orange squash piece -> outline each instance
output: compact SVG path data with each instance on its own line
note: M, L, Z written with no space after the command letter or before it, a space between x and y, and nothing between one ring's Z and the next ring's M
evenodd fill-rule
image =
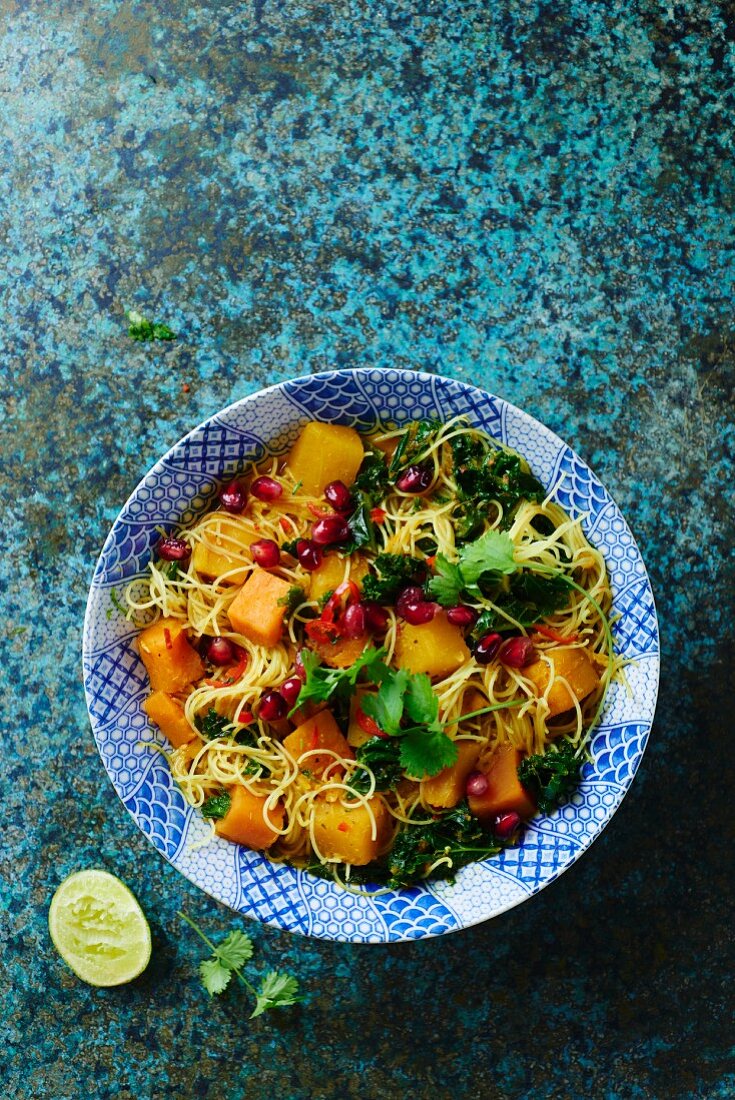
M188 642L182 620L168 617L161 619L141 632L138 639L138 645L141 658L148 672L151 688L155 691L174 693L188 688L191 683L200 678L204 672L204 666L197 652Z
M183 707L169 695L162 691L155 691L143 702L143 708L152 722L156 725L176 749L198 737L197 731L191 727L185 716Z
M387 842L391 829L391 816L381 798L374 796L369 802L376 824L376 837L372 837L372 822L370 814L364 805L358 803L352 808L317 797L314 806L314 834L319 851L325 858L359 866L366 865L376 858Z
M233 629L255 644L271 648L277 644L280 639L283 621L286 611L285 600L290 588L289 582L257 566L256 566L230 606L228 613Z
M296 727L283 741L284 746L298 763L304 753L317 749L327 749L343 757L354 759L354 753L345 739L331 712L327 710L323 710ZM329 753L308 756L303 763L303 768L316 776L321 776L326 768L334 762L334 756Z
M423 797L433 808L452 808L464 797L467 777L474 768L480 753L480 743L472 741L457 741L458 758L454 764L442 770L435 776L422 780L421 785Z
M363 443L356 431L349 427L310 421L305 426L289 454L286 465L297 483L301 483L302 492L314 496L322 496L326 485L333 480L340 480L349 487L354 481L364 457Z
M328 592L333 592L345 579L346 560L337 554L327 554L318 568L311 573L310 577L309 596L310 600L319 600ZM358 556L354 556L349 559L348 579L359 584L369 571L369 565L365 558Z
M430 623L419 625L403 624L399 630L395 652L395 660L398 666L407 669L413 673L425 673L434 678L445 678L470 659L470 652L466 645L460 628L448 622L444 612L439 612Z
M218 512L219 521L217 527L208 524L204 534L204 539L195 545L192 557L192 563L196 571L209 578L216 578L226 573L230 573L222 583L231 585L242 584L246 577L251 564L251 559L248 549L251 543L258 540L259 534L240 517L235 517L225 512Z
M268 820L265 819L264 810L267 799L251 792L243 786L236 786L228 789L231 799L231 805L226 815L215 822L215 832L223 838L255 850L267 849L275 842L279 835L277 830L283 828L284 814L284 805L280 802L268 810Z
M579 702L596 689L599 683L599 677L585 649L574 647L561 647L550 650L548 657L553 663L555 679L548 694L549 718L565 712L574 706L574 696ZM550 670L546 660L542 659L526 667L522 674L533 682L539 697L545 694L550 678ZM569 687L557 680L556 677L563 677L568 683Z
M310 641L309 646L319 657L322 662L333 668L350 668L365 649L369 640L369 635L365 634L357 638L341 638L334 641L318 642Z
M468 799L470 811L483 822L489 822L500 812L516 811L523 820L531 817L536 811L535 802L521 784L517 772L521 759L521 753L508 743L498 747L486 765L481 769L488 779L488 788L484 795L478 796L470 795Z
M357 721L357 710L361 700L368 692L364 686L357 686L350 702L350 712L348 729L347 734L347 741L353 748L357 748L369 740L374 735L364 730Z

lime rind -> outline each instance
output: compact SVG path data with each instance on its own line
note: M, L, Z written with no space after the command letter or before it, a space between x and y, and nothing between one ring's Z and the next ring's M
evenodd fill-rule
M79 978L91 985L105 987L120 985L133 980L145 970L151 955L151 938L149 925L139 903L127 886L109 872L94 869L76 872L63 881L54 894L49 911L49 929L52 941L62 958Z

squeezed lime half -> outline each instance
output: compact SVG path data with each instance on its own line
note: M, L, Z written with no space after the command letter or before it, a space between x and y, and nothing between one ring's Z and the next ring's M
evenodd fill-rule
M139 903L126 885L109 872L93 869L75 872L64 880L53 895L49 911L49 929L52 941L62 958L79 978L91 985L105 987L127 983L141 974L151 958L151 937L149 925Z

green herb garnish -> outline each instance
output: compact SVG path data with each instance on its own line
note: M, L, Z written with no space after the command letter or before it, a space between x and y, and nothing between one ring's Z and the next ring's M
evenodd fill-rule
M190 917L180 911L176 914L189 925L211 950L211 956L200 963L199 972L202 983L210 996L221 994L229 985L233 973L255 998L255 1007L250 1016L250 1020L271 1009L296 1004L306 999L298 992L298 980L286 973L273 971L265 975L257 989L243 974L241 968L252 958L254 950L253 942L243 931L236 929L223 938L219 944L215 944Z

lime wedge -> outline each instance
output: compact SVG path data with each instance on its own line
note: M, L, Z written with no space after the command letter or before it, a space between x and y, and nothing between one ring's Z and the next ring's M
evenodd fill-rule
M93 869L76 872L65 879L54 893L49 910L49 929L52 941L62 958L80 979L94 986L116 986L130 981L142 973L148 964L151 954L151 934L145 915L133 894L117 877L103 870Z

